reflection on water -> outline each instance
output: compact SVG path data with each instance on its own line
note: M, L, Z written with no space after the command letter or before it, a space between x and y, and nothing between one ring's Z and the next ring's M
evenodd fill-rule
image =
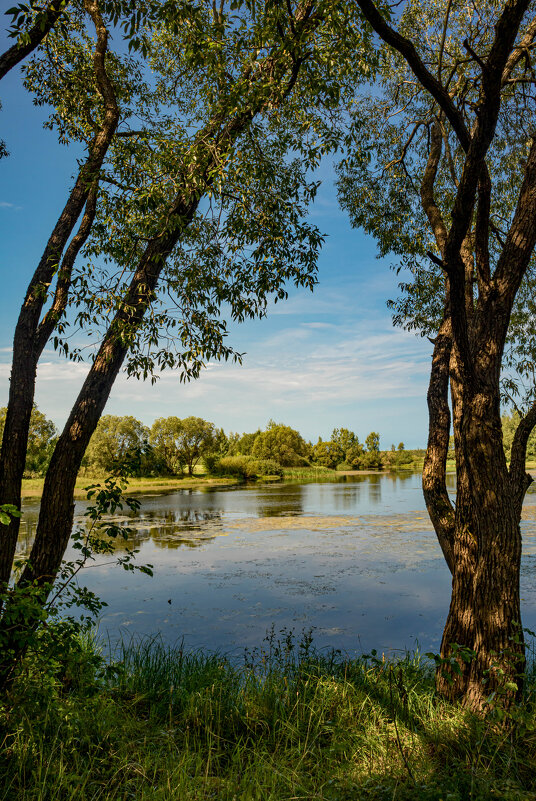
M424 508L419 473L342 476L335 482L268 484L140 496L142 504L139 514L125 514L122 521L135 531L131 539L117 547L139 547L139 562L154 564L155 577L126 573L102 560L83 573L83 583L110 604L101 621L101 632L108 632L112 640L121 633L153 634L159 631L169 643L184 638L186 645L232 650L257 645L271 625L299 630L313 626L317 645L352 650L413 648L418 641L425 650L438 648L450 594L450 577ZM524 551L522 586L525 625L535 629L536 506L529 495L523 521ZM19 550L27 552L35 527L38 505L26 502ZM77 523L83 524L84 503L76 504Z

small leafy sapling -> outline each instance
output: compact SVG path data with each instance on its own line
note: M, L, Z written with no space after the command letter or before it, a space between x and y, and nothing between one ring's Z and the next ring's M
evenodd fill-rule
M73 673L71 663L87 660L81 637L95 625L98 615L107 604L93 591L78 583L79 573L99 556L112 555L118 538L128 540L134 533L134 529L114 520L112 516L125 507L134 512L140 508L139 500L124 496L127 485L126 477L120 475L107 477L103 483L87 487L87 498L92 501L84 515L84 524L78 525L72 535L72 548L78 553L76 558L64 561L54 583L42 585L37 582L10 585L0 595L4 613L20 631L20 654L30 656L30 662L40 673L65 680ZM152 565L135 565L133 561L139 549L126 548L126 553L116 558L113 562L129 571L137 570L148 575L153 576ZM0 516L21 516L20 510L4 505L0 509ZM21 571L27 562L26 558L15 562L16 572ZM0 638L0 648L9 650L9 644ZM101 657L94 667L104 667ZM43 604L43 597L48 597L47 601ZM9 653L5 653L5 658L9 660Z

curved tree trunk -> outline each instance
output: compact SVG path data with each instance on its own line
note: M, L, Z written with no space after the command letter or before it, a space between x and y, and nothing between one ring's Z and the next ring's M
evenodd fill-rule
M9 397L0 456L0 503L21 507L21 487L25 464L31 413L34 405L37 364L44 348L67 305L73 266L77 256L89 236L95 213L99 172L116 130L119 118L119 111L113 87L106 73L105 60L108 44L108 33L100 14L98 0L85 0L85 7L95 26L97 38L93 60L96 83L104 102L105 112L102 126L96 133L90 145L87 158L80 168L76 181L51 235L28 287L15 329ZM20 524L19 518L13 518L7 526L0 524L0 588L9 582ZM57 283L51 307L41 321L41 315L46 304L49 288L57 273ZM66 246L83 211L84 212L78 232ZM50 5L63 6L59 1Z

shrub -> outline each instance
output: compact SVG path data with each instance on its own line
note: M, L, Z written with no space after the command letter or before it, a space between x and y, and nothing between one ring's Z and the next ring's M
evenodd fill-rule
M283 473L283 469L279 463L271 459L255 459L252 463L250 469L254 470L257 477L266 476L270 475L271 476L276 475L282 477ZM307 464L306 460L302 461Z
M212 474L216 474L221 471L219 471L219 467L221 460L221 456L216 453L208 453L203 456L203 463L207 473Z

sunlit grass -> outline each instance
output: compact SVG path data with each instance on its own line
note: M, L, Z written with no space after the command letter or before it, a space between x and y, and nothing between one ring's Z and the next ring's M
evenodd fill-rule
M226 486L236 483L236 479L232 477L221 478L217 477L209 477L203 474L195 475L191 477L185 475L181 477L157 477L137 478L133 477L128 479L128 492L133 494L151 492L162 492L180 489L188 489L206 486ZM104 483L105 476L86 475L77 477L75 492L75 498L79 499L87 497L85 488L92 484ZM33 479L24 479L22 486L22 498L36 497L41 497L44 481L43 477Z
M524 704L517 729L478 719L436 697L430 665L414 654L392 663L377 656L348 661L341 654L316 652L307 637L298 643L287 633L269 636L263 649L242 659L166 647L158 641L131 642L120 647L114 655L115 672L97 679L81 667L68 675L63 686L29 674L19 685L15 707L5 706L1 714L3 751L0 760L0 801L104 800L168 801L207 799L238 800L324 799L328 801L412 799L461 801L465 799L532 799L536 791L534 714L530 698Z

